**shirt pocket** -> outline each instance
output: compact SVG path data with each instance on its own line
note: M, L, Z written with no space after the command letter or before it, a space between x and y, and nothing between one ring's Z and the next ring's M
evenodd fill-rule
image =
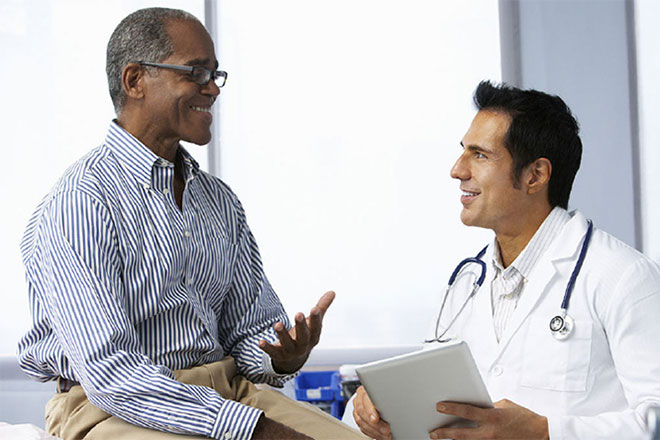
M532 317L530 321L530 325L525 342L522 369L521 386L549 390L569 392L582 392L586 390L591 356L592 326L592 321L576 321L572 332L566 340L558 340L553 337L549 327L550 317Z

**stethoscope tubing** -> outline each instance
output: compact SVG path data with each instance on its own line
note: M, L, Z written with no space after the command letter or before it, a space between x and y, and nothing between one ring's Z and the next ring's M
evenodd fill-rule
M482 285L485 279L487 268L486 263L481 259L489 246L485 246L475 257L470 257L465 259L460 262L451 274L436 323L435 330L436 338L429 340L425 340L425 343L438 342L445 342L450 339L442 339L460 315L469 301L476 293ZM480 275L473 284L472 290L460 308L444 331L438 336L440 321L450 291L453 284L463 268L469 263L477 263L480 267ZM580 272L586 256L586 254L593 230L593 224L592 220L588 220L588 227L579 254L578 259L569 279L561 305L561 311L560 315L553 318L550 326L553 336L561 340L566 338L572 329L573 324L573 320L567 315L568 307L577 276ZM559 318L561 321L561 328L556 330L553 327L552 322ZM570 325L565 327L565 322Z
M579 256L568 283L565 292L564 297L561 304L561 309L567 312L570 299L575 282L583 264L591 237L593 230L593 222L589 218L588 222L588 226L586 234L582 244Z

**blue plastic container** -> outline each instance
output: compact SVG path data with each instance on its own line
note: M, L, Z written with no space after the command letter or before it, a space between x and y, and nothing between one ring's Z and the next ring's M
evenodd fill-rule
M301 372L295 379L295 393L297 401L305 401L313 404L328 412L328 406L330 414L337 419L341 419L344 411L344 401L341 389L341 377L338 371L311 371L309 372Z

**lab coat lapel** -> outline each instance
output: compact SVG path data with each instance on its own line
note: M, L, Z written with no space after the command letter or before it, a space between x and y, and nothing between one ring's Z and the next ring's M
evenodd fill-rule
M529 279L524 286L524 290L510 321L506 327L499 344L499 355L503 352L512 338L519 330L523 323L538 303L548 292L554 277L560 276L557 263L562 260L570 259L576 261L579 253L579 249L587 227L586 219L581 214L576 212L571 220L566 224L545 255L541 257L536 266L529 275ZM563 294L565 286L568 282L568 276L565 280L561 280L562 286L561 293ZM557 306L558 312L562 301L561 295L556 298Z

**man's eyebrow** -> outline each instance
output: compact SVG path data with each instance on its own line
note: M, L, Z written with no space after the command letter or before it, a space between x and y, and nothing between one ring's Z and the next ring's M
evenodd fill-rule
M460 145L465 149L469 149L467 150L478 152L492 154L493 151L487 148L477 145L473 144L469 145L466 147L461 140Z
M196 58L185 63L185 65L190 66L202 66L209 65L207 64L211 62L209 58L200 59L202 58ZM217 60L215 60L214 66L214 70L218 68L219 64Z

